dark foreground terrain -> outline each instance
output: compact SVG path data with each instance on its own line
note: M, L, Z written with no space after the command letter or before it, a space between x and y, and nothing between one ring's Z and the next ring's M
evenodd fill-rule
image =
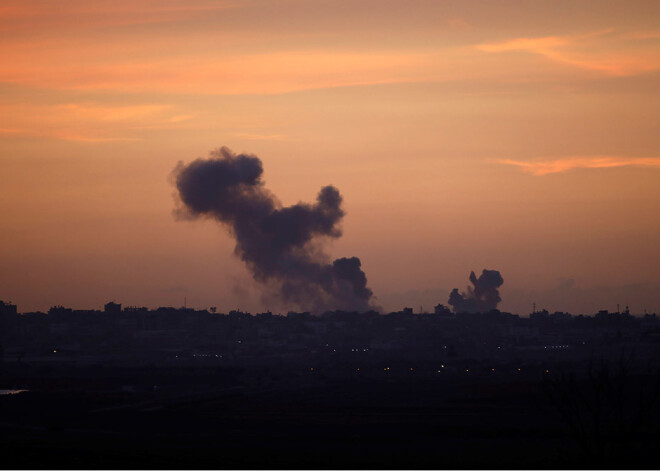
M4 468L499 468L657 468L658 416L652 408L644 411L643 427L637 427L632 435L602 435L590 429L589 407L584 407L583 427L570 428L547 380L534 375L436 374L391 369L383 374L356 370L353 376L334 377L321 371L279 370L271 368L260 372L211 367L168 369L157 368L97 367L86 369L15 367L2 375L31 384L29 392L0 396L1 457Z

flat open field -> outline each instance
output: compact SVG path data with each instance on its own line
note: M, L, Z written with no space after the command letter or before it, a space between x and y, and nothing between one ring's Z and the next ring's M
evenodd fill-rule
M154 391L117 391L65 388L36 390L0 398L3 466L10 468L515 468L558 468L622 466L658 468L652 444L657 442L657 433L640 436L630 452L618 462L594 463L579 449L538 380L497 380L480 377L468 378L419 379L400 377L389 380L366 378L313 380L287 377L275 384L250 386L244 373L209 371L207 379L202 373L169 375L170 383ZM110 376L116 381L123 379L121 370Z

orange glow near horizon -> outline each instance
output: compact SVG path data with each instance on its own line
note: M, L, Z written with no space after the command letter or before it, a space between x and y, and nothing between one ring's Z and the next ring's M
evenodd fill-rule
M203 157L220 145L261 157L266 185L284 205L313 201L322 185L335 184L344 198L343 236L325 247L330 257L359 256L378 303L387 309L444 303L451 288L465 288L470 270L498 269L504 277L502 309L525 315L534 301L541 308L587 313L629 303L633 312L660 311L660 252L656 249L660 233L660 85L660 3L651 1L578 3L394 0L309 2L304 0L186 0L87 1L5 0L0 7L0 168L1 172L0 299L17 302L20 311L43 309L55 304L97 308L110 299L132 305L178 305L185 296L196 307L263 309L263 291L233 254L233 241L225 228L208 221L175 221L171 173L178 162Z

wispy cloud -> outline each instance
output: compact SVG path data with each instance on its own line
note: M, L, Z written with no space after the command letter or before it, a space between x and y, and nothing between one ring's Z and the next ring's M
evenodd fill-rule
M54 139L58 140L75 142L90 143L114 142L121 141L138 141L142 138L132 137L100 137L72 132L65 130L49 130L27 129L16 129L0 128L0 135L15 137L40 138Z
M25 103L0 105L0 136L7 138L43 138L79 142L97 143L117 141L132 141L141 140L140 129L169 129L183 126L195 116L177 113L170 105L157 104L113 105L109 106L97 103L67 103L51 105L36 105Z
M127 142L143 140L141 138L127 137L95 137L83 135L72 133L66 133L65 132L53 134L51 137L61 140L77 142L90 143L117 142Z
M51 56L30 47L30 54L24 56L8 49L8 56L15 61L0 72L0 81L31 86L77 90L113 90L127 92L150 91L160 93L204 93L228 95L247 94L274 94L313 89L426 80L450 71L441 62L442 54L390 52L377 53L320 51L290 51L259 54L203 53L195 53L185 57L156 57L146 61L126 61L118 51L116 60L99 62L94 48L81 52L81 56L69 61L63 56L70 45L63 49L56 49Z
M141 105L119 106L105 106L90 104L69 103L56 106L64 113L75 119L83 119L87 120L123 122L129 121L140 120L153 117L169 110L172 107L168 105Z
M573 157L557 159L537 161L524 161L507 159L503 159L496 161L501 164L516 166L527 172L537 176L568 171L579 168L595 169L620 167L629 166L660 167L660 158L655 157L639 158L634 158L607 156L585 156L583 157Z
M241 2L237 0L212 1L206 0L189 0L185 3L157 0L128 1L124 0L96 0L92 2L85 0L67 0L66 5L48 0L4 0L4 5L0 7L0 18L2 22L1 31L40 30L44 32L65 28L74 30L182 21L206 15L215 11L241 7Z
M646 31L619 33L611 30L603 30L580 35L564 36L555 36L516 38L504 42L486 43L475 46L478 50L491 53L526 52L543 56L552 61L588 70L597 71L608 75L619 76L629 76L660 69L660 31Z
M278 141L287 141L294 140L289 137L285 135L279 134L270 134L248 133L236 133L232 135L240 139L251 140Z
M425 34L412 34L407 41L349 42L343 39L347 29L323 20L317 32L299 18L291 18L283 13L274 15L273 23L255 22L250 13L263 14L264 2L195 0L94 1L70 0L63 6L44 0L7 0L0 9L0 54L4 59L0 74L0 82L22 87L95 92L238 95L279 94L308 90L383 84L465 81L545 81L595 75L632 75L660 69L660 32L654 29L620 32L608 30L578 35L531 37L475 44L475 27L468 15L445 18L443 25L455 42L430 41ZM548 58L547 63L531 62L520 51ZM171 22L166 25L142 25L138 28L124 27L128 23Z

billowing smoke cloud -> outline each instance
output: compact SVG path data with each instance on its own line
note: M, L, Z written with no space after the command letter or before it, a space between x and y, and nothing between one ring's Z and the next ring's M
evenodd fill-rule
M473 287L468 286L468 293L459 293L458 289L453 289L450 295L448 302L453 307L454 313L465 313L487 312L496 309L498 304L501 300L498 289L503 283L503 279L499 271L495 270L488 270L484 269L478 279L473 270L470 274L469 280L473 285Z
M282 300L301 308L316 311L340 309L364 311L369 309L372 292L367 286L366 276L357 257L340 258L329 264L319 247L318 237L340 238L341 232L338 225L344 215L341 196L334 186L326 186L321 189L314 204L300 203L284 208L265 187L261 178L263 170L261 161L255 155L235 154L225 147L212 152L209 159L199 159L187 164L179 163L173 174L181 203L178 213L192 217L207 216L227 225L236 240L235 252L245 262L257 282L279 282Z

